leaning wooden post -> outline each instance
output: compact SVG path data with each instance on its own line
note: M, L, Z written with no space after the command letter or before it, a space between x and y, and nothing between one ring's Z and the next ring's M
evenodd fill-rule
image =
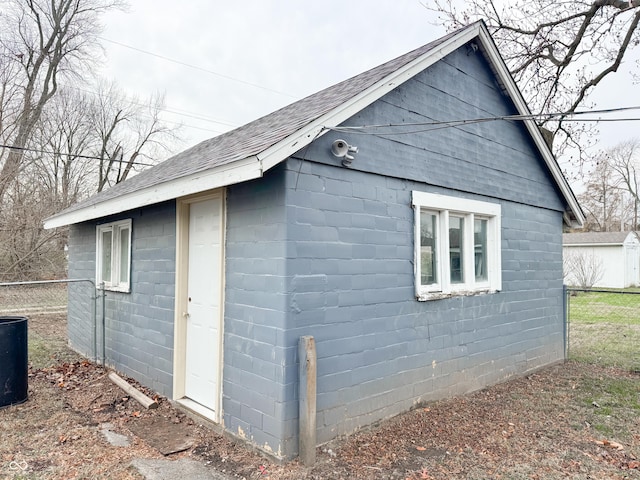
M312 336L301 336L299 342L299 455L302 462L305 466L311 466L315 463L316 453L316 352L315 341Z

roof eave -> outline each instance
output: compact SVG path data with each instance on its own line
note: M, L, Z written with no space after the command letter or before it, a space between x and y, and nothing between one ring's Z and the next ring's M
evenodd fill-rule
M46 219L44 223L44 228L49 229L83 222L158 203L258 178L264 174L261 162L255 155L232 163L166 182L110 199L103 202L66 213L62 213Z
M265 170L270 169L326 132L328 128L336 127L349 118L406 81L455 50L475 38L479 38L505 89L521 114L527 115L531 113L527 105L483 22L478 22L469 28L452 37L437 47L405 65L343 104L312 122L303 129L275 144L258 155L263 162ZM550 171L568 206L563 215L564 223L571 228L583 228L585 217L573 192L534 120L528 118L524 122Z
M583 247L606 246L623 246L623 242L583 242L581 243L569 243L563 244L563 246L568 247Z

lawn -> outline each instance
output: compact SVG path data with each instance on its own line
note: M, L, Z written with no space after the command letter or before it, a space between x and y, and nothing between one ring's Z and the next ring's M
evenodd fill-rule
M569 296L569 358L584 362L608 366L614 366L634 371L640 371L640 294L628 291L623 293L617 292L594 291L592 292L578 292Z
M610 292L598 290L590 292L574 292L578 294L569 296L570 314L570 322L591 324L598 323L633 325L640 325L640 292L627 291L621 292Z

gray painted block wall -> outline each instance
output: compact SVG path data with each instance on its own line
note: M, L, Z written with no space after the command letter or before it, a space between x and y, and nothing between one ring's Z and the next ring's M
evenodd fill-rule
M96 295L92 283L88 287L83 283L69 283L68 288L68 321L67 325L69 346L84 356L95 360L97 356L94 323L93 317L95 308L92 298ZM87 279L95 282L96 276L95 272L96 258L96 227L92 224L86 224L71 225L69 235L68 264L68 278L73 279Z
M224 391L225 427L278 456L291 457L297 453L297 344L299 336L314 335L318 351L318 440L322 442L406 410L419 403L471 391L563 358L561 212L564 207L523 126L508 122L493 122L398 136L364 135L330 132L259 181L228 189L227 280ZM413 280L413 211L410 206L412 189L501 203L503 289L500 293L426 302L415 301ZM513 114L513 107L499 91L483 58L466 56L464 50L451 55L344 123L350 125L431 121ZM328 152L334 139L343 138L361 148L351 169L346 169Z
M298 189L289 188L291 222L299 227L304 224L313 233L289 242L289 298L287 344L294 353L299 336L314 335L318 353L318 441L323 442L409 409L420 403L467 392L562 359L563 351L561 212L502 201L502 255L503 289L500 293L424 302L415 301L413 270L413 211L410 206L411 190L452 194L441 188L306 162L299 177L293 162L287 177L289 187L297 180ZM294 415L297 406L294 388L289 395L289 415ZM308 213L301 205L323 205ZM296 435L295 419L289 431ZM311 184L317 185L314 191L307 190ZM295 372L297 363L288 364Z
M106 291L104 308L106 321L106 364L132 377L163 395L170 397L172 392L175 281L176 209L173 201L103 219L98 223L107 223L124 218L132 218L131 289L129 293ZM96 240L96 222L71 226L69 256L69 278L90 278L95 280ZM91 319L82 306L85 302L84 295L76 290L69 305L68 320L69 339L72 347L88 357L94 357L91 333ZM98 357L102 356L100 331L98 327ZM102 300L97 300L98 322L101 318Z
M288 395L287 386L295 382L291 370L284 367L295 361L285 344L287 299L286 294L286 273L287 231L285 206L284 167L277 167L263 179L232 186L227 189L227 222L225 246L225 297L223 395L223 420L225 428L236 435L279 457L292 450L291 435L285 431L284 413Z

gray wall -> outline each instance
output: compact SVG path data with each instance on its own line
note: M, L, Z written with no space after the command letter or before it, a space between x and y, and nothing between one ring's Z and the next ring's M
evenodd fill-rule
M105 300L106 334L106 364L132 377L163 395L171 396L172 390L175 278L175 265L176 219L175 201L162 204L112 217L103 219L98 223L106 223L125 218L132 218L132 236L131 293L124 293L107 291ZM69 249L69 278L89 278L95 280L96 242L96 222L71 226ZM89 357L94 357L91 317L86 312L84 295L78 290L80 286L70 285L71 291L68 318L69 341L73 348ZM98 327L98 357L102 357L100 331ZM101 318L102 302L98 300L98 322Z
M293 356L300 336L311 335L316 338L318 357L318 438L320 443L408 409L421 402L471 391L563 358L561 213L502 200L502 261L503 289L500 293L421 302L415 300L413 268L413 211L410 207L412 189L446 194L445 189L305 162L296 189L289 189L291 232L307 230L312 234L291 238L288 268L289 302L286 346ZM289 415L296 413L296 390L290 389ZM293 185L298 169L291 168L288 185ZM298 364L287 364L293 375ZM299 205L323 205L307 210ZM295 435L296 426L293 420L290 432Z
M278 457L294 449L290 432L284 428L290 419L283 420L291 393L286 388L295 382L294 372L285 367L296 361L285 342L287 302L286 291L286 275L287 233L284 180L285 170L281 165L260 180L229 187L227 191L227 222L225 251L226 257L223 392L224 427L234 434L246 439Z
M318 351L318 440L322 442L406 410L419 403L471 391L563 358L561 231L563 205L545 167L522 125L498 121L396 136L366 135L330 132L259 181L228 189L227 281L224 389L225 427L278 456L291 457L297 453L297 345L300 335L314 335ZM501 203L503 290L499 293L418 303L414 294L412 189ZM464 49L453 54L345 122L349 125L422 122L514 114L515 110L498 88L482 56L467 56ZM360 148L352 167L347 170L329 152L331 142L340 137Z

